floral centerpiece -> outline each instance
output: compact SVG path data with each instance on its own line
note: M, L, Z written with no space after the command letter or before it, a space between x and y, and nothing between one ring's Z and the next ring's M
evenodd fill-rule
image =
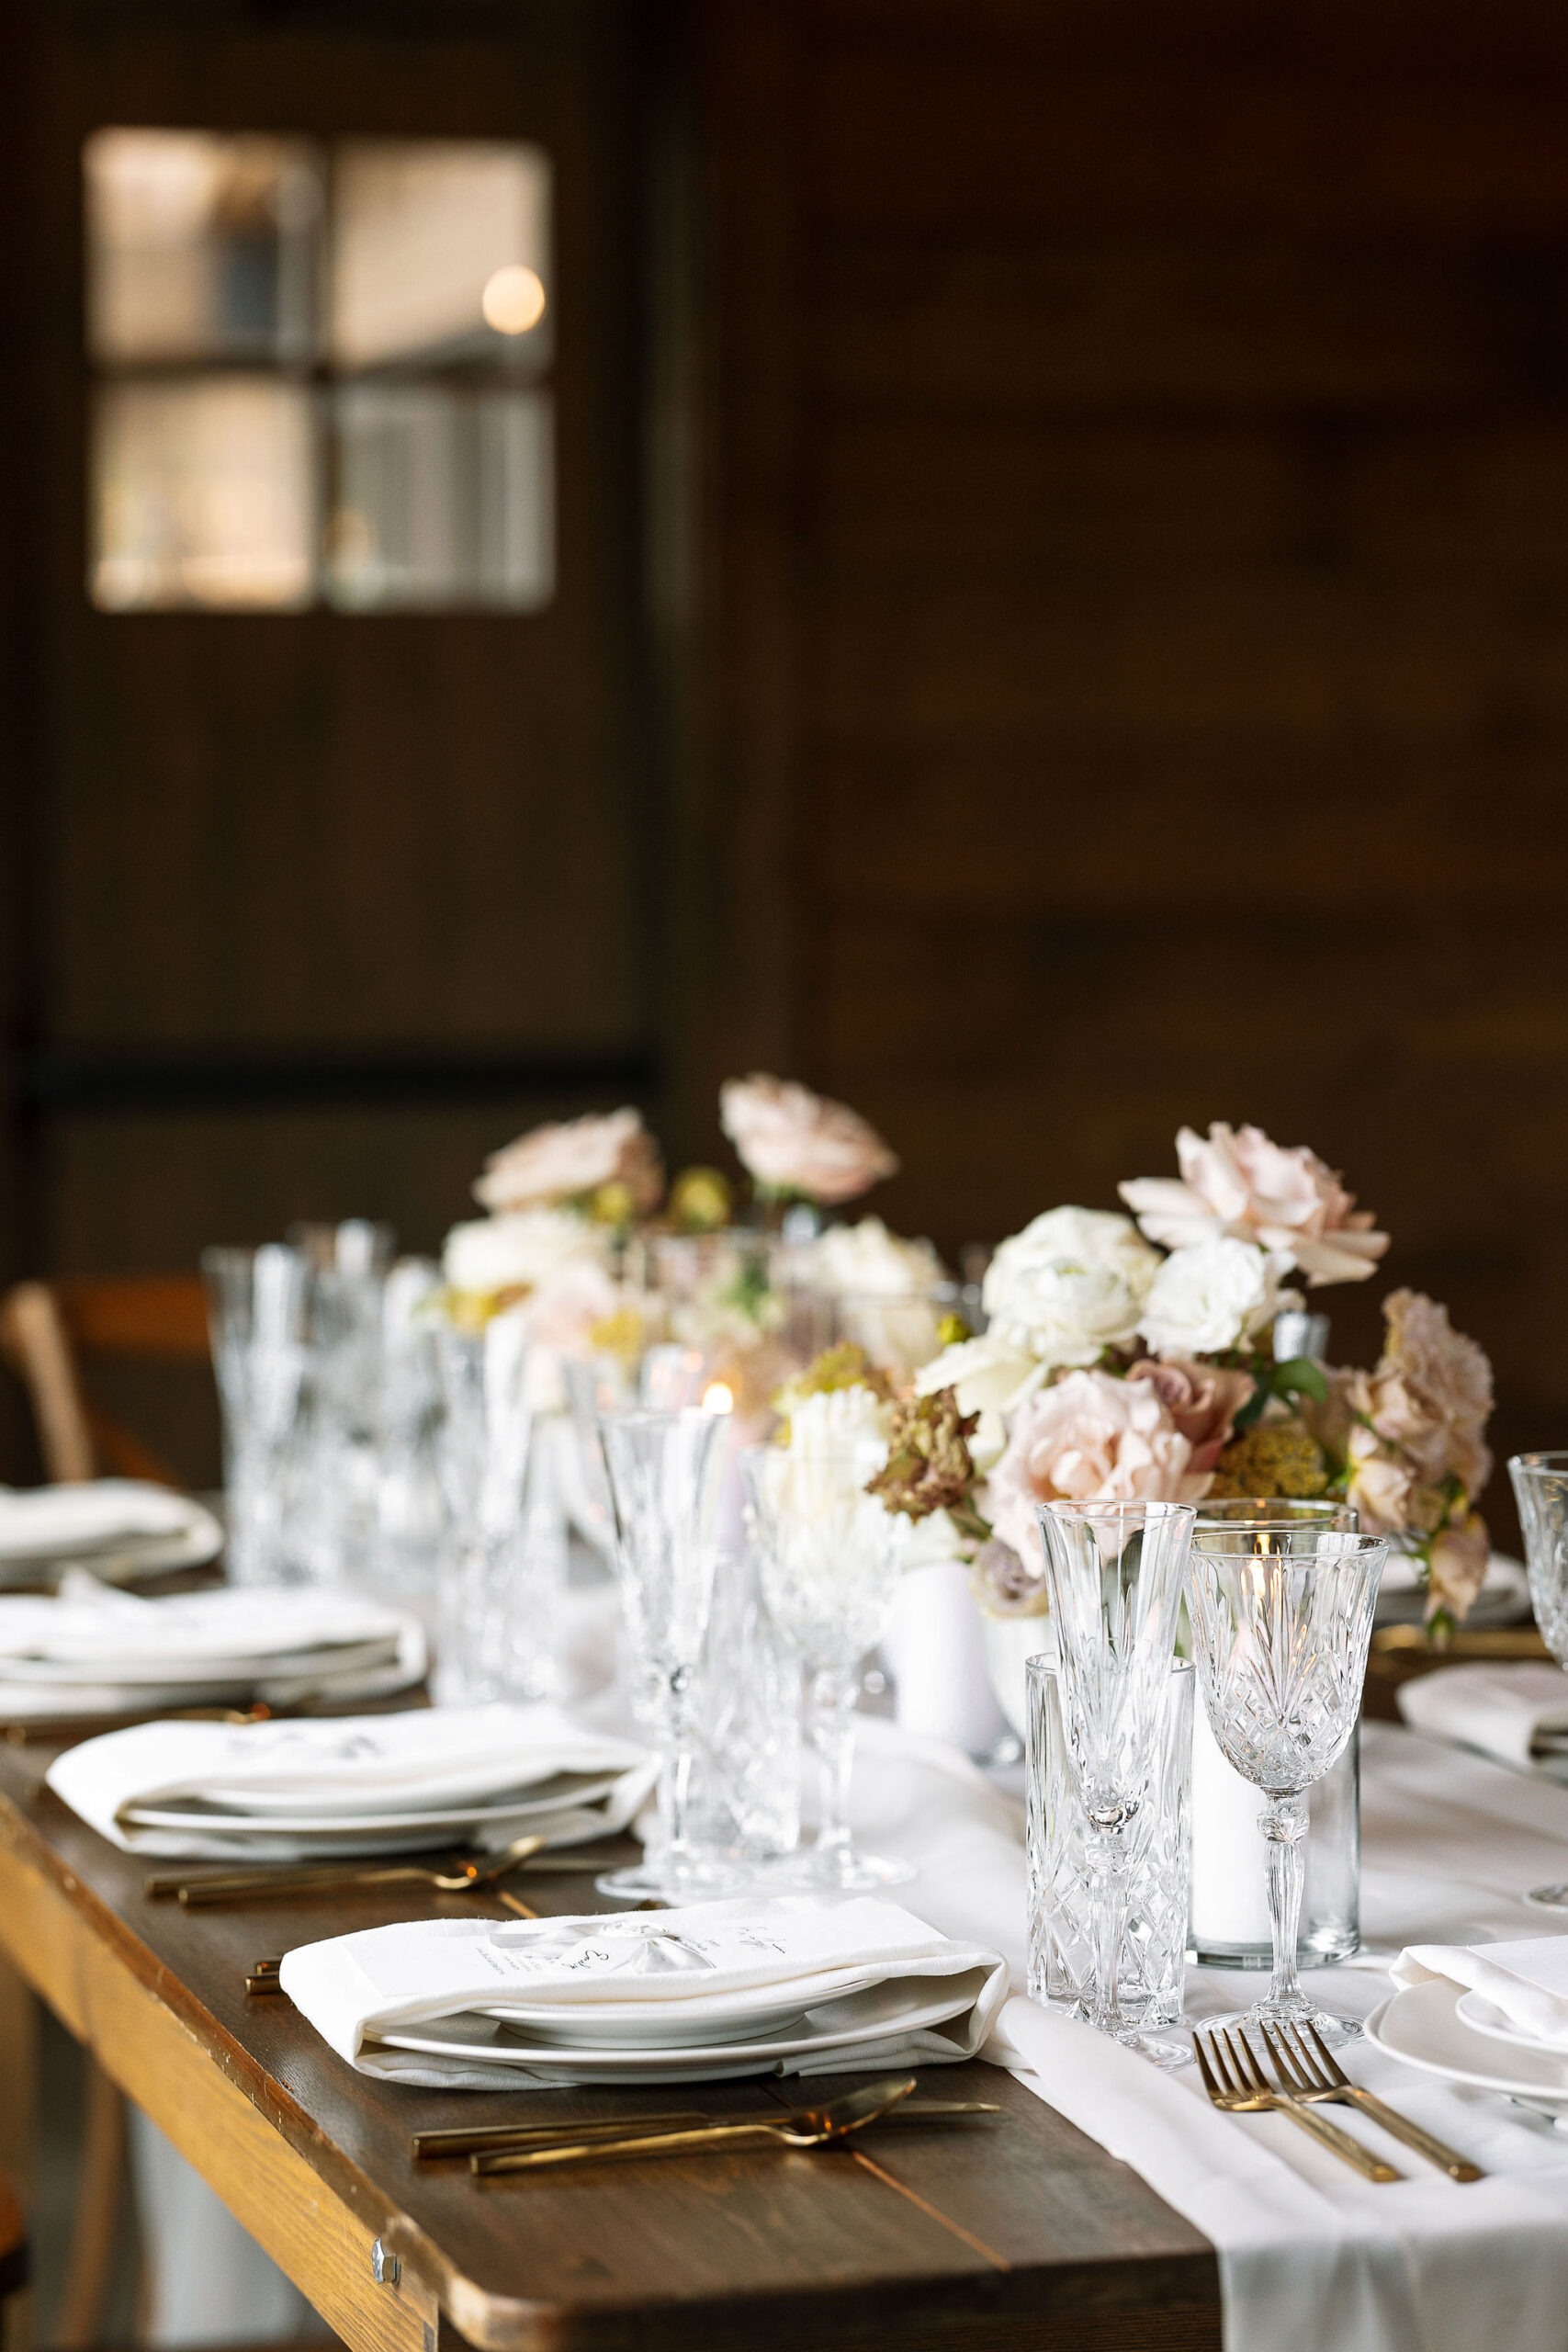
M1466 1613L1484 1580L1490 1544L1474 1503L1492 1465L1483 1437L1491 1402L1490 1369L1479 1346L1451 1329L1444 1308L1406 1289L1389 1297L1384 1353L1371 1372L1337 1371L1273 1351L1275 1317L1302 1301L1292 1276L1313 1287L1369 1277L1389 1244L1334 1171L1306 1148L1282 1149L1258 1128L1213 1125L1206 1140L1185 1127L1177 1138L1179 1178L1134 1180L1119 1188L1133 1216L1068 1206L1048 1211L998 1248L984 1280L987 1332L946 1347L915 1374L914 1390L943 1426L942 1515L987 1611L1000 1616L1044 1612L1034 1508L1050 1499L1344 1496L1369 1532L1391 1534L1418 1563L1429 1629L1439 1639ZM932 1487L914 1475L884 1498L899 1510ZM961 1490L954 1430L971 1466Z

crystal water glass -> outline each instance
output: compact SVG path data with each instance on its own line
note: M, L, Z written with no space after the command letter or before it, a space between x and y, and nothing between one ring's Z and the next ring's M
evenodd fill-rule
M1086 2001L1088 2021L1165 2066L1187 2063L1185 2046L1152 2034L1121 2004L1120 1962L1135 1872L1157 1829L1158 1770L1193 1509L1169 1501L1056 1501L1038 1508L1048 1593L1056 1633L1064 1734L1073 1781L1087 1826L1084 1846L1093 1972Z
M695 1736L695 1685L708 1627L718 1555L717 1514L722 1460L723 1420L699 1408L669 1412L636 1410L604 1418L600 1426L624 1621L660 1751L657 1836L639 1864L607 1873L597 1882L602 1892L625 1900L684 1901L728 1890L735 1881L724 1860L704 1852L692 1834L688 1806Z
M1041 1655L1027 1662L1027 1743L1028 1984L1031 1996L1083 2018L1091 2016L1095 1999L1097 1891L1087 1851L1091 1833L1074 1782L1055 1658ZM1192 1852L1191 1786L1195 1674L1190 1660L1178 1659L1169 1667L1149 1804L1152 1826L1129 1873L1117 1970L1118 2003L1129 2024L1143 2030L1179 2023L1182 2015Z
M309 1265L303 1254L280 1243L254 1249L213 1248L203 1251L200 1261L207 1293L213 1359L222 1417L228 1529L227 1568L231 1581L247 1586L302 1581L304 1570L293 1552L288 1503L292 1486L290 1453L296 1441L307 1360Z
M448 1530L436 1613L435 1697L440 1705L550 1695L554 1679L556 1591L535 1589L528 1576L523 1512L534 1422L527 1389L528 1325L525 1311L515 1306L493 1317L478 1331L444 1324L435 1336L443 1407L438 1454Z
M1244 1525L1205 1527L1194 1535L1190 1553L1190 1590L1196 1663L1208 1721L1223 1757L1265 1797L1258 1823L1268 1848L1268 1888L1274 1970L1268 1996L1234 2023L1311 2022L1325 2039L1341 2041L1360 2031L1359 2021L1324 2010L1303 1994L1296 1970L1307 1815L1306 1792L1327 1773L1344 1751L1359 1719L1378 1585L1388 1550L1387 1540L1336 1529Z
M1507 1467L1518 1510L1525 1546L1532 1609L1540 1633L1560 1667L1568 1668L1568 1451L1526 1453L1510 1458ZM1531 1889L1525 1899L1538 1908L1568 1909L1568 1883L1553 1883Z
M819 1775L818 1826L815 1843L795 1867L793 1875L805 1884L839 1891L900 1883L917 1875L912 1864L862 1852L852 1840L848 1815L861 1663L886 1632L910 1526L864 1489L886 1463L886 1443L870 1440L839 1450L774 1446L750 1448L741 1456L751 1532L759 1553L763 1594L772 1621L810 1672L808 1724Z

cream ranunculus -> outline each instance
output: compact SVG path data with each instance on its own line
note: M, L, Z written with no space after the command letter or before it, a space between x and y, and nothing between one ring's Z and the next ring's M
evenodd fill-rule
M1068 1206L1047 1212L999 1245L986 1272L982 1295L993 1333L999 1341L1028 1354L1046 1369L1091 1366L1106 1350L1130 1345L1136 1332L1145 1298L1161 1263L1127 1216Z
M611 1185L623 1189L628 1216L647 1214L659 1204L664 1177L657 1143L644 1126L639 1112L627 1106L611 1114L590 1114L570 1122L541 1125L488 1158L484 1173L472 1187L479 1201L491 1212L504 1212L590 1196Z
M1162 1262L1144 1304L1140 1329L1156 1356L1184 1358L1216 1353L1246 1344L1264 1331L1291 1295L1280 1293L1280 1283L1289 1260L1244 1241L1220 1237L1173 1252Z
M541 1208L465 1222L453 1227L447 1235L443 1252L443 1275L450 1289L473 1295L489 1295L502 1291L532 1291L575 1261L604 1260L605 1231L569 1213Z
M1034 1513L1038 1504L1056 1499L1138 1499L1188 1501L1201 1498L1209 1480L1191 1472L1191 1445L1181 1435L1150 1380L1126 1381L1098 1371L1076 1371L1029 1398L1014 1419L1006 1451L990 1475L983 1504L997 1535L1030 1565L1039 1556L1040 1542Z
M1176 1137L1180 1180L1149 1179L1122 1182L1118 1189L1150 1238L1178 1251L1221 1236L1251 1241L1285 1255L1315 1285L1367 1277L1388 1246L1389 1236L1372 1230L1372 1213L1359 1210L1337 1175L1306 1147L1279 1148L1260 1128L1214 1122L1206 1142L1187 1126Z
M817 1095L806 1087L761 1073L728 1082L720 1089L721 1125L756 1183L775 1193L795 1193L827 1206L854 1198L898 1170L898 1159L865 1120L847 1106Z

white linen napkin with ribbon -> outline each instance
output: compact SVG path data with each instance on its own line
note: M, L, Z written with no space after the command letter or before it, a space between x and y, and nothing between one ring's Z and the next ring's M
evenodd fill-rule
M1568 1752L1568 1676L1553 1664L1466 1662L1413 1678L1399 1687L1396 1700L1404 1720L1418 1732L1481 1750L1521 1770L1541 1758Z
M247 1724L152 1722L102 1735L66 1749L49 1769L48 1785L98 1832L127 1851L172 1857L293 1860L353 1851L355 1822L379 1848L411 1850L461 1842L495 1849L527 1828L562 1845L615 1833L634 1819L656 1777L657 1760L633 1741L585 1727L553 1705L496 1705ZM188 1824L136 1818L189 1808ZM399 1835L386 1827L390 1817L411 1826ZM435 1816L422 1836L420 1815Z
M585 2081L683 2080L896 2070L976 2056L1007 1993L1007 1962L993 1950L944 1937L896 1905L875 1897L801 1896L742 1897L652 1914L588 1915L521 1922L455 1919L389 1925L295 1949L283 1959L280 1985L332 2047L359 2072L423 2086L513 2089ZM758 2028L787 2010L797 2021L770 2035ZM554 2038L569 2030L577 2052L599 2053L588 2065ZM874 1993L874 2030L857 2024ZM798 2045L783 2055L767 2045L783 2038Z
M1396 1984L1409 1986L1438 1976L1487 1999L1524 2032L1539 2038L1544 2047L1568 2053L1568 1934L1467 1946L1427 1944L1405 1947L1390 1969Z

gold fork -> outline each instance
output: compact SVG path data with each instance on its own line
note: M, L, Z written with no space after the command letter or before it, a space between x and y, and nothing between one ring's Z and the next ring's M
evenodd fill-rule
M625 2155L646 2156L749 2145L806 2149L833 2143L886 2115L914 2090L915 2076L875 2082L821 2108L795 2109L772 2120L752 2119L614 2139L583 2139L547 2147L469 2155L470 2172L482 2177L507 2175L568 2163Z
M143 1891L150 1898L175 1894L185 1908L286 1895L343 1891L396 1883L423 1883L445 1892L477 1892L511 1872L547 1842L542 1835L520 1837L487 1863L466 1862L456 1871L443 1872L429 1865L410 1863L343 1869L330 1866L255 1868L189 1880L182 1873L159 1874L147 1878Z
M1461 2183L1484 2177L1482 2168L1353 2082L1343 2073L1310 2021L1303 2028L1281 2020L1276 2028L1264 2021L1260 2030L1280 2077L1294 2097L1307 2103L1339 2103L1359 2107L1388 2132ZM1308 2035L1316 2052L1307 2046Z
M1337 2156L1376 2183L1391 2182L1404 2177L1321 2115L1285 2094L1275 2091L1263 2075L1243 2032L1213 2029L1206 2052L1202 2036L1194 2031L1192 2039L1200 2072L1212 2103L1227 2112L1274 2110L1286 2115Z

